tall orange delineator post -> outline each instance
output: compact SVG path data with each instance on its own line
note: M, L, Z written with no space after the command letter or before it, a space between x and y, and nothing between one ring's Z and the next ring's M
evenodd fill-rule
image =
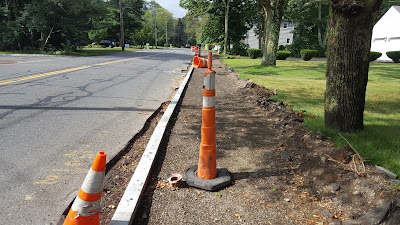
M96 157L86 177L78 194L72 205L70 210L65 220L63 225L100 225L101 200L103 189L103 184L105 175L106 161L106 152L99 152Z
M203 97L202 119L201 134L201 141L198 165L190 168L185 171L186 179L186 183L191 186L207 190L214 191L228 185L231 179L229 171L224 168L217 168L216 163L216 137L215 114L215 82L216 72L212 70L212 52L208 51L208 68L204 74Z

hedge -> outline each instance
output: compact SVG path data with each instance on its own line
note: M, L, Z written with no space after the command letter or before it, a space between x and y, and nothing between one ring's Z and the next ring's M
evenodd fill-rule
M279 60L284 60L290 56L291 54L291 52L289 51L277 51L277 55L276 59Z
M370 58L369 59L371 62L374 61L379 58L382 54L383 53L371 51L370 54Z
M386 52L386 55L390 58L396 63L399 63L400 61L400 51L389 51L391 52Z
M301 58L305 61L309 61L312 58L317 55L318 51L319 50L317 50L304 49L300 51Z
M262 55L262 50L260 49L247 49L247 51L249 58L254 59L255 59Z

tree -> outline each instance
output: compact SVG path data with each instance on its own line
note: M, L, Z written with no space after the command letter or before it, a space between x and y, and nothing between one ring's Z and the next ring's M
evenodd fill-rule
M337 128L341 131L348 132L354 132L363 129L363 116L365 101L365 95L368 78L370 47L371 43L372 29L382 0L330 0L331 6L330 10L332 19L331 20L330 34L328 42L328 50L326 80L325 105L325 125L328 127Z
M200 16L186 16L183 18L183 22L185 26L185 30L188 35L190 36L189 41L192 44L201 43L202 30L201 28L207 23L208 17L209 16L198 17Z
M232 0L223 0L224 5L225 9L224 18L224 46L223 53L226 54L227 54L228 46L229 46L228 42L229 24L229 5L231 1Z
M264 66L276 66L276 55L278 48L279 34L280 30L280 26L286 5L288 0L257 0L263 8L265 16L265 22L264 20L265 25L265 29L262 52L263 52L262 63L260 63Z
M288 6L284 15L285 18L294 22L295 24L295 28L293 36L293 43L287 47L292 53L298 57L300 56L300 50L305 49L309 49L320 50L321 53L325 53L328 35L330 17L329 14L329 0L288 0Z
M378 16L377 16L375 21L374 22L376 23L389 9L390 8L395 5L395 6L399 6L400 4L400 0L383 0L379 10Z
M76 43L77 40L85 41L89 40L87 34L93 25L93 21L96 21L99 15L103 13L104 1L100 0L17 0L13 1L5 1L0 2L0 6L5 8L7 20L2 19L3 22L0 26L0 49L11 50L32 50L43 49L48 46L52 50L62 49L65 44L68 40Z
M180 5L189 10L188 17L193 16L200 17L207 22L202 27L202 36L201 41L204 43L222 42L225 50L229 51L230 42L239 43L240 40L244 38L251 25L254 21L254 16L257 14L255 10L255 1L229 0L217 0L213 1L201 0L181 0Z
M143 41L151 43L155 45L155 41L154 36L155 36L154 21L154 17L153 10L157 11L156 12L157 19L156 23L157 27L157 36L160 37L157 42L159 42L162 44L168 43L167 42L166 38L161 38L167 36L167 32L169 31L169 35L171 39L171 35L173 27L171 23L173 19L172 13L169 12L165 9L160 6L159 6L150 11L145 12L142 21L143 19L141 34L144 39Z
M140 0L122 0L123 16L123 21L124 30L125 42L133 44L135 41L134 37L139 30L143 28L143 21L142 17L147 9L146 1ZM107 15L103 14L104 15L97 23L96 29L92 30L91 33L96 34L103 37L92 41L97 41L103 39L116 40L120 40L120 19L119 0L111 0L107 2L108 8Z

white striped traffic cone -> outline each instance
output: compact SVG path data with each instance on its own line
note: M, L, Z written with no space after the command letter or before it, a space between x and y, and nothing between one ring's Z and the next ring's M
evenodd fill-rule
M103 184L105 175L106 159L106 152L99 152L96 157L83 183L78 195L75 200L64 222L64 225L100 225L101 200L103 189Z

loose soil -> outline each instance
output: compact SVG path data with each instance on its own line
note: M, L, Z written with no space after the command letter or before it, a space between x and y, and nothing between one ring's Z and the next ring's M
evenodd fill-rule
M400 197L398 180L390 179L372 165L366 163L364 168L357 155L351 147L337 148L325 136L305 130L302 123L307 112L297 113L286 107L286 103L269 101L269 97L278 93L267 90L248 81L239 80L236 73L231 70L218 60L213 60L213 69L217 71L216 82L216 94L217 165L229 169L232 177L232 184L214 193L190 187L184 181L178 189L169 187L167 179L174 173L184 174L185 169L197 164L201 135L202 89L205 69L195 69L176 118L173 118L172 124L157 155L149 181L134 220L134 224L343 224L376 224L400 224L399 217ZM161 109L148 123L142 134L132 141L130 149L107 173L102 206L102 224L109 224L112 216L153 131L163 112ZM381 209L381 215L376 209ZM372 214L377 216L369 218Z

